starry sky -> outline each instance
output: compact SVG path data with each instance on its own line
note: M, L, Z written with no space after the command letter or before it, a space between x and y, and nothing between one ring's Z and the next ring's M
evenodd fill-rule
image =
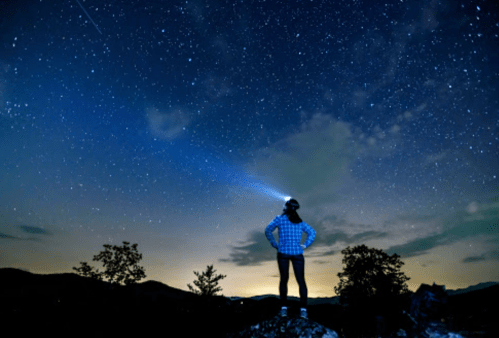
M495 1L411 0L362 1L243 1L8 0L0 2L0 267L13 267L37 273L65 273L84 260L102 269L92 258L107 244L137 243L148 280L156 280L184 290L208 264L227 277L220 282L224 296L248 296L279 293L276 253L265 238L264 229L282 211L284 195L293 196L301 203L300 216L318 232L315 242L305 253L309 297L332 297L339 280L336 274L343 269L341 249L362 244L400 255L413 292L422 283L445 284L450 290L499 279L499 5ZM289 293L297 296L299 287L291 276Z

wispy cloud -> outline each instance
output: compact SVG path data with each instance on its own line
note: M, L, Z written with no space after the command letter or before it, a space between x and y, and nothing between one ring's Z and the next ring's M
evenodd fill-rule
M479 256L471 256L467 257L462 260L463 263L472 263L486 260L486 258L485 254L483 254Z
M45 235L51 235L53 234L49 231L43 228L34 226L24 225L20 225L21 230L25 232L30 234Z
M189 124L190 120L186 112L181 109L172 109L168 111L161 111L153 107L151 107L145 110L149 128L153 136L162 139L171 140L180 136L185 127Z
M243 244L240 246L231 246L232 251L230 254L230 258L226 259L220 259L221 262L232 262L240 266L250 266L259 265L264 262L268 261L272 261L276 259L276 251L269 243L263 231L255 231L257 230L249 232L248 237L247 244Z
M299 131L288 136L266 148L259 151L255 159L255 166L254 171L263 176L273 178L284 186L288 187L294 192L300 194L307 194L312 192L316 195L340 182L344 176L348 174L348 166L352 157L357 152L351 148L356 145L348 141L351 136L350 126L345 123L336 121L323 114L315 114L310 120L302 125Z
M412 257L427 254L432 249L438 247L445 246L470 238L481 236L487 238L487 242L499 244L499 233L498 229L499 219L499 205L496 203L487 205L476 205L472 208L467 207L467 211L461 211L456 213L443 221L442 226L442 231L436 234L412 240L404 244L390 247L387 251L390 254L396 253L402 257ZM475 256L466 258L466 262L470 262L482 260L492 256Z
M478 256L471 256L467 257L462 260L463 263L473 263L483 261L493 260L494 261L499 261L499 250L492 250Z
M28 225L18 225L20 226L9 227L10 230L21 230L21 232L26 233L33 235L43 235L48 236L53 234L49 231L41 227ZM41 240L37 237L28 237L28 238L20 236L11 235L7 233L3 232L0 232L0 239L11 240L22 240L33 241L37 241Z
M13 240L19 239L19 238L0 232L0 239L4 239Z
M353 165L361 158L368 161L391 156L402 149L400 129L410 120L406 117L396 121L385 129L378 127L372 128L370 133L363 132L349 123L338 120L327 114L320 112L313 115L301 124L298 130L287 135L281 139L256 152L253 158L252 167L247 169L253 173L287 189L289 193L303 201L310 207L323 208L337 202L343 198L345 191L362 190L362 186L357 182L351 171Z

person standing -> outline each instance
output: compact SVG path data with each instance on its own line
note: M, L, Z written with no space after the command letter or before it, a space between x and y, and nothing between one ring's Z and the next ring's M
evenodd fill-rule
M300 317L307 319L307 287L305 282L304 269L304 260L303 251L313 243L316 233L314 229L300 218L296 210L300 207L298 202L294 199L291 199L285 203L282 215L275 217L265 230L265 234L271 245L278 250L277 259L280 276L279 290L282 306L280 314L287 317L287 310L288 306L287 297L287 285L289 278L289 266L291 261L296 279L299 286L300 302ZM272 233L278 227L279 243L277 243ZM301 239L303 231L307 234L307 240L301 245Z

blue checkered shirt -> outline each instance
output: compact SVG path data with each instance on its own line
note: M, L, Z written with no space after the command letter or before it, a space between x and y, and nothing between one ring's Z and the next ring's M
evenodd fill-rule
M300 243L303 231L307 233L307 238L303 245L306 248L312 244L315 238L316 232L311 226L304 222L298 223L291 223L286 215L279 215L266 227L265 234L271 245L278 250L278 252L290 255L298 255L303 254L303 248ZM276 242L272 233L277 226L278 230L279 238L279 243Z

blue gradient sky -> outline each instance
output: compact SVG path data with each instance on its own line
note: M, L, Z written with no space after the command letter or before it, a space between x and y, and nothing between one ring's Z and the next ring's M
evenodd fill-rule
M90 262L105 244L138 243L147 277L184 290L195 278L194 273L213 263L218 272L228 276L220 282L225 296L248 296L278 292L276 253L264 236L264 227L282 211L283 199L268 194L269 189L294 197L301 203L300 216L317 231L316 241L306 252L306 275L310 297L333 296L344 247L363 244L401 255L412 291L422 283L435 283L457 288L499 279L499 98L499 6L488 1L462 3L443 1L299 1L93 1L0 1L0 267L15 267L39 273L69 272L82 261ZM290 294L298 294L297 284L291 281Z

